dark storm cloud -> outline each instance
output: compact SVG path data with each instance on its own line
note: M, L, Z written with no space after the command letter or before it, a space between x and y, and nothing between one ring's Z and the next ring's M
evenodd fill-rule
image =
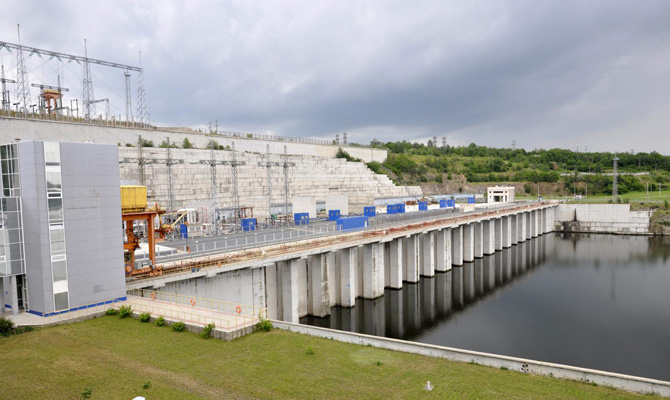
M142 49L153 122L165 125L202 125L217 119L224 129L329 138L346 130L354 140L424 140L432 136L447 136L450 143L509 146L514 139L521 147L583 147L610 150L658 150L668 124L670 49L670 3L663 1L628 2L620 1L561 2L516 1L460 2L437 1L420 3L375 1L359 2L181 2L152 2L68 2L45 6L42 2L11 2L0 19L1 40L14 41L16 21L23 24L24 42L31 45L81 53L82 37L87 36L92 57L137 64L137 50ZM98 70L98 77L109 85L96 85L96 90L118 100L113 113L122 113L123 85L116 72Z

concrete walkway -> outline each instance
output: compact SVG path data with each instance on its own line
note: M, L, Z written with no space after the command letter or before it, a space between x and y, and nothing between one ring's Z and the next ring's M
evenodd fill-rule
M211 323L215 324L216 328L225 332L229 332L255 325L259 321L258 316L254 317L236 314L230 314L208 309L191 306L180 305L168 302L135 296L128 296L126 303L131 306L133 311L138 313L149 312L153 317L160 316L172 321L182 321L190 324L204 326Z

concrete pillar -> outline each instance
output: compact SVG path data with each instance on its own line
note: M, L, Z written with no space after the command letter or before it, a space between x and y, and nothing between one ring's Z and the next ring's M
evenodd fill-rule
M451 234L450 229L446 228L435 232L435 267L436 271L441 272L447 271L451 269Z
M431 277L435 276L435 232L428 232L421 235L422 255L421 275Z
M503 249L503 234L502 219L500 218L496 218L494 227L495 231L495 251L499 251Z
M268 312L268 318L275 320L282 320L281 311L281 298L280 294L282 293L281 286L281 269L279 275L277 272L278 266L281 262L265 266L265 275L266 305Z
M531 230L532 222L531 224L532 218L532 212L528 212L524 214L526 219L525 228L525 237L527 240L532 238Z
M389 269L388 286L395 289L401 289L402 287L403 251L403 238L399 238L389 242L389 261L388 259Z
M363 249L363 262L361 266L363 273L363 297L367 299L373 299L384 295L384 276L383 243L372 243L364 246Z
M473 223L474 229L474 258L483 258L483 250L484 246L483 239L483 221Z
M538 230L539 226L539 210L535 210L531 213L533 214L532 221L533 221L532 228L532 237L534 238L538 236L539 234Z
M463 266L463 226L458 226L453 228L452 229L452 264L458 266Z
M522 213L517 214L518 224L518 242L521 243L526 241L526 226L527 222L526 213L524 212L520 212Z
M474 261L474 226L471 224L467 224L463 226L463 262L470 262Z
M390 241L388 241L383 243L384 245L384 287L390 287Z
M337 296L339 288L339 281L337 278L337 261L336 252L331 251L331 252L326 253L326 257L328 265L328 278L327 276L329 299L329 307L333 307L337 305Z
M298 310L299 318L309 315L309 306L308 302L309 296L307 265L307 257L296 260L297 265L298 283Z
M547 209L547 226L548 224L547 232L552 232L556 229L554 228L555 222L555 217L556 207L551 207Z
M357 281L356 280L356 274L357 254L354 248L346 248L338 251L338 268L340 284L340 292L338 298L338 304L343 307L355 307Z
M507 248L511 247L511 229L510 218L509 216L505 216L503 217L502 218L502 244L503 248Z
M537 211L538 213L538 235L543 235L545 232L545 227L546 223L545 218L545 209L541 209Z
M317 254L309 257L307 261L309 290L308 309L308 314L318 317L324 317L330 315L330 298L328 280L328 259L326 254Z
M417 235L406 236L405 241L405 278L404 276L405 281L413 283L419 282L420 278L420 271L419 273L420 261L419 236Z
M492 220L485 220L482 222L483 232L483 253L486 255L490 255L495 252L495 248L494 221Z
M301 266L300 260L290 260L292 261L282 263L281 266L282 300L282 317L283 321L299 324L298 283L298 269L300 264Z
M512 246L518 244L518 214L514 214L509 217L510 219L511 242Z
M15 274L10 277L10 305L12 308L12 315L18 315L19 313L18 295L17 278Z

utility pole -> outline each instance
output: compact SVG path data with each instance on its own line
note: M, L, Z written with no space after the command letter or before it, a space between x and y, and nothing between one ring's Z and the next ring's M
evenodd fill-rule
M126 120L128 124L131 124L133 121L132 109L131 98L130 73L128 71L124 71L125 82L126 90L125 94L126 98Z
M6 112L10 111L11 103L10 99L9 92L6 87L6 83L16 83L16 80L6 79L5 75L4 66L5 65L1 65L1 72L0 79L2 90L2 111Z
M87 41L88 40L84 39L85 47L85 55L83 69L83 95L84 117L86 122L90 124L91 116L95 116L96 113L95 104L91 102L95 99L94 95L91 72L87 54Z
M613 161L613 183L612 194L614 201L618 195L618 180L617 171L618 163L619 159L615 153Z
M26 117L30 99L30 87L28 78L28 74L23 53L23 49L21 45L20 32L20 25L17 24L18 39L17 62L17 77L18 81L17 94L17 103L23 103L23 115Z

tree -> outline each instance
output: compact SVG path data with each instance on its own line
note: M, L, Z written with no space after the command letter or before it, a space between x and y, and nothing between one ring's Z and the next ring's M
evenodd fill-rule
M193 149L194 147L192 143L190 142L188 138L184 138L183 142L182 143L182 148L185 149Z

